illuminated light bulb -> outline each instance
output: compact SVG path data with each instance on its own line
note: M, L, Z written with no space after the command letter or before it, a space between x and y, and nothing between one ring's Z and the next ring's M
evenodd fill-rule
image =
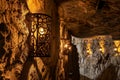
M64 48L68 48L68 44L66 44L65 43Z
M33 35L33 33L30 34Z
M70 45L68 49L71 50L72 50L72 47Z
M89 53L89 50L87 50L87 53Z
M42 28L39 28L39 33L43 35L44 33L45 35L45 31L44 28L40 27Z
M100 48L99 51L102 51L102 48Z
M114 48L114 51L117 51L117 48Z
M92 53L89 49L86 51L88 55L92 55Z
M89 49L86 50L87 54L91 54L90 53Z
M71 50L72 48L70 44L65 44L64 47L66 49Z
M91 55L92 55L92 52L88 53Z

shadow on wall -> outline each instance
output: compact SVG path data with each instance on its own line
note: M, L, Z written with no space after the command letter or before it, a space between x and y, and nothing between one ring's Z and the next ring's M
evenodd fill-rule
M77 49L75 45L72 45L72 51L73 49L72 54L69 55L71 56L69 56L71 60L70 63L72 63L73 67L72 65L72 70L69 70L73 72L73 76L72 74L73 78L73 80L79 80L80 77L79 70L78 57ZM71 66L70 64L69 67Z
M0 26L0 61L2 57L5 53L5 52L4 48L3 48L5 44L5 40L4 33L7 32L8 32L7 26L3 23L1 23Z

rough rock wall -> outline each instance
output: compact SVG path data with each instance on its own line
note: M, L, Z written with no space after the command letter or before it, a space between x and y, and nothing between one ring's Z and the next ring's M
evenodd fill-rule
M53 9L53 4L54 6L53 1L54 0L48 1L50 0L26 0L28 7L31 13L40 13L47 14L51 16L53 15L51 13Z
M28 28L31 27L30 22L28 17L29 20L27 20L26 15L29 11L26 4L24 0L0 0L0 52L0 80L4 80L8 79L13 80L21 80L42 79L48 80L52 79L53 80L55 77L56 62L57 62L59 46L59 28L57 24L56 26L57 21L55 4L51 0L49 4L49 0L45 0L45 4L44 6L43 7L45 6L45 10L47 9L48 13L44 13L50 15L52 18L52 32L51 45L52 43L51 50L51 57L37 58L32 59L28 57L29 52L28 51L28 44L29 44L28 40L29 32ZM46 5L49 6L49 10L46 6L45 5ZM44 3L44 0L40 0L43 1Z
M5 80L9 79L10 80L18 80L20 76L22 69L22 67L26 60L28 54L28 50L27 43L26 43L29 32L24 20L25 20L25 16L28 11L26 7L25 8L25 4L20 0L0 0L0 80Z
M67 31L64 25L64 20L63 22L61 18L60 20L60 47L59 45L60 49L59 56L57 64L56 73L56 80L65 80L65 74L64 63L67 63L68 60L64 60L65 56L64 56L63 52L65 41L64 39L68 37L67 35ZM65 57L68 58L68 56Z
M23 75L24 74L26 75L21 76L21 80L52 80L53 79L50 75L51 71L50 73L50 68L44 64L44 63L41 58L37 57L39 58L34 58L34 60L27 61L27 65L26 66L25 71L23 71Z
M115 48L113 43L114 43L111 36L95 36L97 37L85 38L78 38L72 37L72 43L76 45L77 51L79 55L78 54L79 58L78 62L79 64L79 70L80 74L89 78L90 79L85 79L87 80L91 79L102 80L107 80L105 79L112 80L119 80L120 76L119 71L120 69L119 64L120 66L119 61L120 61L119 56L120 58L119 53L120 55L119 51L114 51ZM117 56L115 55L118 54ZM106 76L109 75L108 77ZM112 76L113 75L115 76Z
M57 1L61 1L61 4L60 2L58 7L59 11L59 15L62 16L66 24L66 26L71 32L72 35L83 38L92 36L97 35L107 35L111 34L114 39L120 39L119 37L120 35L119 29L120 31L120 26L119 22L120 18L119 14L120 12L120 6L118 5L120 2L119 0L113 0L115 1L109 0L61 0L63 1L59 0ZM99 8L98 7L99 5L103 7Z

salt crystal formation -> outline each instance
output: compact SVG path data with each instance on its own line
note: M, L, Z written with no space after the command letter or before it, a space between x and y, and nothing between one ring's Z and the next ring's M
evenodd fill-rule
M91 79L97 79L102 73L103 75L103 71L105 71L111 64L115 63L114 65L120 65L118 64L120 63L116 64L117 63L111 61L116 61L116 57L112 56L114 55L113 41L111 36L95 36L97 37L85 38L80 38L72 37L72 42L75 46L76 44L79 59L78 64L79 62L79 70L80 74L85 76ZM119 68L118 71L118 75L120 75L119 72ZM89 52L86 50L90 49L90 51ZM117 57L117 59L119 63L120 58L119 60ZM102 49L104 50L102 52L101 48ZM88 48L89 43L90 45ZM118 57L120 56L116 56ZM101 47L102 45L102 48ZM119 76L118 77L119 79Z

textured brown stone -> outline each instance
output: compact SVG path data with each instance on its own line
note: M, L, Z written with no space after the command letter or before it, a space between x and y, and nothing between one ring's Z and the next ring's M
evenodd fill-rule
M2 51L0 58L0 70L2 73L0 76L1 80L7 79L12 80L18 80L18 79L20 76L22 69L22 67L26 60L21 60L22 58L20 60L20 56L21 56L23 52L25 56L26 54L26 58L28 54L28 46L26 44L27 37L29 33L24 21L25 20L25 16L28 11L25 7L25 4L22 4L20 1L16 0L12 1L14 0L7 1L9 0L1 0L0 3L1 4L0 7L0 37L1 37L0 41L1 49L0 51ZM18 33L23 33L21 34ZM21 53L19 52L22 51Z
M120 30L119 21L120 15L119 17L120 10L120 6L117 4L120 3L120 1L116 0L115 1L107 0L88 0L90 1L86 0L59 0L58 1L60 5L59 7L58 5L59 13L60 17L62 17L66 24L65 26L67 27L72 34L72 35L77 36L82 38L83 37L87 37L97 35L109 35L109 34L113 36L113 39L120 39ZM99 3L101 7L102 3L103 5L100 9L99 7ZM101 1L103 2L98 2ZM61 3L59 2L61 1Z

